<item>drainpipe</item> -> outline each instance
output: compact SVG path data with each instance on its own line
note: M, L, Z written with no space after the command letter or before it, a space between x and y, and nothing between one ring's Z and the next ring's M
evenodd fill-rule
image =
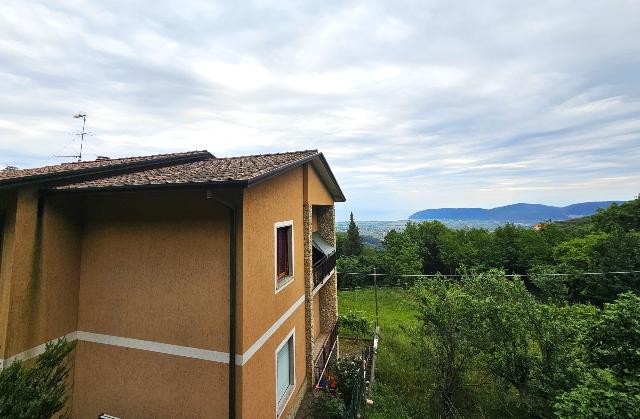
M223 205L229 210L230 227L230 260L229 262L230 270L229 274L230 280L229 290L230 294L229 317L230 315L229 330L229 404L228 408L230 419L235 419L236 415L236 365L235 361L236 355L236 341L237 329L236 325L237 321L236 313L237 297L237 223L236 208L228 202L215 197L210 189L206 191L207 199L212 199Z

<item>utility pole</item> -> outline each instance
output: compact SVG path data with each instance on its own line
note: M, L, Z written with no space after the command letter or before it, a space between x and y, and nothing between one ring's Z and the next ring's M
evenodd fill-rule
M374 272L373 276L374 280L374 291L375 305L376 325L376 329L379 325L378 304L378 297L377 276L377 269L378 268L374 267Z

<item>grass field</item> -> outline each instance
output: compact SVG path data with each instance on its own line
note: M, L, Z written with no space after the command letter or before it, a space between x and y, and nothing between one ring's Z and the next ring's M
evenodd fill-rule
M382 330L390 328L394 328L402 324L408 324L414 322L414 313L408 299L408 293L406 290L393 288L382 288L378 290L378 302L379 322ZM371 321L375 321L375 298L373 289L359 289L353 290L339 291L338 295L339 313L345 313L350 309L366 312Z
M415 412L424 412L424 406L416 404L416 397L412 397L411 393L417 390L415 384L420 381L411 358L415 356L410 337L410 329L417 324L415 313L410 301L410 293L404 289L386 288L378 290L378 306L380 330L380 339L376 372L376 383L373 396L374 406L367 412L367 416L373 418L398 418L421 417ZM373 288L356 290L338 291L339 313L345 313L352 310L365 312L370 321L375 321L375 298Z

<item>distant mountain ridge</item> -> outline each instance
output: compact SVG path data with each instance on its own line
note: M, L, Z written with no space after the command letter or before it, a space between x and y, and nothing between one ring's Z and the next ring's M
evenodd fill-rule
M549 220L559 221L592 215L600 208L607 208L614 203L620 204L625 201L599 201L578 203L562 207L537 204L520 203L488 209L478 208L450 208L428 209L416 212L409 217L410 220L461 220L465 221L478 220L488 220L502 222L534 223Z

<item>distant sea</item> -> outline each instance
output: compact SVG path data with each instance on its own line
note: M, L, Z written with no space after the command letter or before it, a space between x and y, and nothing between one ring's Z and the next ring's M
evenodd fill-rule
M404 230L406 223L411 220L397 220L395 221L355 221L358 227L361 235L371 236L377 239L382 240L387 233L392 230L400 231ZM451 228L458 229L478 227L492 230L506 223L502 221L486 220L455 220L441 219L440 222ZM349 224L349 221L336 221L336 228L338 232L346 232ZM520 223L514 223L528 228L534 224Z

